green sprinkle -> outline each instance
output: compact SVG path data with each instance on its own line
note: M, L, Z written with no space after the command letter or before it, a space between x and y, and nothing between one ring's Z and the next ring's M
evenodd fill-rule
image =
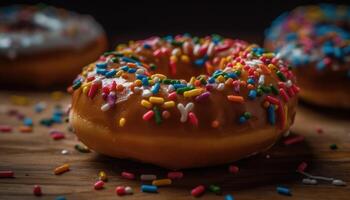
M261 88L258 88L257 91L257 95L258 97L263 95L264 92L263 91Z
M73 84L73 87L72 85L73 90L77 90L76 89L80 88L81 84L82 84L80 80L78 81L77 82Z
M173 40L171 43L171 45L178 47L182 47L183 43L183 42Z
M237 76L240 76L241 75L241 71L240 70L237 70L233 72L236 73Z
M90 149L84 145L82 145L76 144L75 147L76 150L82 153L89 153L90 151Z
M182 94L186 91L188 91L193 89L196 87L190 86L186 86L188 87L178 88L176 91L177 94Z
M153 71L157 69L157 66L153 64L150 64L150 69Z
M153 110L155 114L155 120L157 124L159 124L163 121L162 120L161 116L160 111L157 106L154 106Z
M270 83L270 88L273 94L278 95L279 94L279 90L271 84Z
M334 150L338 149L338 146L335 144L331 144L330 147L330 149Z
M276 75L278 76L281 81L285 82L286 81L286 77L284 75L281 71L276 71Z
M265 93L270 93L271 92L271 88L266 86L261 86L262 91Z
M52 125L54 122L51 118L49 119L42 119L40 122L40 124L48 127Z
M250 112L246 112L243 114L246 119L250 119L252 115L251 114Z
M209 191L214 193L218 195L221 194L221 188L219 186L215 185L209 185L208 190L209 188Z

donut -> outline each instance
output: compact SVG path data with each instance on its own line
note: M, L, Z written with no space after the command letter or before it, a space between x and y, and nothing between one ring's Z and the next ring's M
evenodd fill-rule
M301 88L300 96L303 101L320 106L339 109L350 109L350 68L350 11L349 7L337 5L325 4L320 5L315 5L299 7L288 13L284 13L275 20L266 32L265 48L276 52L278 57L283 59L294 67L295 73L298 78L298 83Z
M94 61L106 50L107 44L106 37L102 28L92 17L77 14L69 11L40 4L33 6L17 5L0 8L0 84L6 88L10 87L25 87L48 88L52 86L66 86L70 84L72 79L80 72L82 67Z
M299 89L295 81L295 77L289 67L282 61L258 46L244 41L225 38L215 35L200 38L185 34L176 36L154 37L118 46L115 51L107 52L97 61L84 67L69 89L72 93L72 101L69 120L76 135L86 146L100 153L118 158L125 158L153 164L170 169L177 169L209 166L231 162L265 150L272 146L282 135L287 133L294 120Z

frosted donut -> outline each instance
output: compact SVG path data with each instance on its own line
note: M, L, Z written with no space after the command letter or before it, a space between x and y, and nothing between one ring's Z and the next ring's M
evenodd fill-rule
M46 88L50 86L66 85L70 83L83 66L94 61L106 50L107 44L105 35L101 27L92 17L81 15L61 9L42 5L32 6L19 6L0 7L0 66L1 71L0 76L0 83L4 86L33 86L42 88Z
M99 60L85 67L72 86L72 105L70 115L70 122L78 138L90 148L100 153L119 158L128 158L173 169L198 167L228 163L265 150L272 146L292 125L296 110L298 88L295 83L295 78L289 67L280 60L256 45L251 45L243 41L224 38L216 35L200 38L187 35L179 35L175 37L154 37L119 46L115 51L105 53Z
M326 4L322 4L317 6L311 6L299 7L288 13L284 13L274 21L266 33L265 48L278 52L277 56L288 61L291 65L295 67L295 71L301 90L300 97L304 100L311 103L322 106L338 108L350 108L350 34L349 30L350 24L350 8L345 6L339 6Z

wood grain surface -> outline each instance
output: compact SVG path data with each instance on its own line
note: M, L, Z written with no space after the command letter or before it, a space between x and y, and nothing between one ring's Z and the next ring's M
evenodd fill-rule
M64 107L69 104L70 98L67 94L60 100L53 100L48 92L37 93L0 91L0 124L10 125L15 129L10 133L0 133L0 170L11 170L15 172L15 178L0 178L0 199L54 199L58 196L64 196L68 199L120 199L179 200L196 199L189 194L191 189L200 184L208 185L212 184L219 185L222 189L223 195L216 195L208 191L199 199L224 199L225 194L232 194L236 200L242 199L246 200L261 199L267 200L284 199L314 199L321 200L326 199L335 200L350 199L350 191L349 186L335 186L325 182L321 182L317 185L304 185L301 181L303 177L295 171L297 167L302 161L309 163L306 171L312 174L338 178L350 183L350 116L349 111L336 111L300 104L295 123L292 129L292 135L302 135L306 137L304 142L286 146L281 142L267 152L233 163L241 168L238 174L228 174L228 165L196 169L184 170L184 178L173 182L170 186L159 188L158 194L140 193L141 180L125 180L120 177L121 171L129 171L138 175L151 172L159 177L165 177L168 170L145 164L124 160L120 160L104 156L94 152L88 153L82 153L75 150L74 145L79 143L74 134L68 131L68 123L56 124L51 127L46 127L39 124L40 120L51 116L54 106L59 105ZM22 121L6 114L11 109L15 109L34 120L33 133L22 133L17 130ZM93 185L97 179L97 174L101 169L108 174L109 179L102 190L94 190ZM10 100L11 95L24 95L30 99L30 105L26 106L13 105ZM134 194L120 197L115 194L115 187L121 185L130 185L134 190ZM52 129L62 130L67 138L57 141L53 140L48 133ZM53 169L65 163L69 163L71 167L70 171L60 175L53 175ZM291 189L292 196L283 196L277 193L275 188L281 184ZM40 101L44 101L49 106L40 114L34 112L33 105ZM33 188L36 184L41 186L43 194L40 198L33 195ZM63 149L70 150L68 155L60 154ZM338 149L334 150L330 149L330 144L336 144Z

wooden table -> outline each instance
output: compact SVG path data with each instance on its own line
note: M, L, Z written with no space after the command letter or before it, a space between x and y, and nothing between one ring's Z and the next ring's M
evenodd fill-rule
M306 171L312 174L338 178L350 183L350 114L337 111L335 112L308 106L300 105L292 134L305 135L305 141L300 143L287 146L280 143L267 152L235 163L240 168L240 172L235 175L228 173L228 165L207 168L184 170L184 178L174 182L171 186L160 188L158 194L140 193L140 180L122 180L120 176L121 171L130 171L137 174L148 173L153 173L161 177L166 176L167 170L144 164L110 158L93 152L89 153L80 153L74 149L74 145L80 143L73 134L67 130L68 124L54 125L50 128L38 124L40 119L51 116L54 105L66 106L70 100L68 95L64 96L62 100L57 101L50 98L50 93L30 93L2 91L0 95L0 124L7 124L13 126L14 130L10 133L0 133L0 170L13 170L16 178L0 178L0 199L53 199L62 195L69 199L115 199L119 198L132 199L148 199L152 200L163 199L194 199L189 193L192 188L200 184L215 184L220 186L225 194L233 194L236 200L262 199L266 200L279 199L330 199L335 200L350 199L350 190L348 186L341 187L332 185L327 182L321 182L317 185L305 185L301 183L303 177L295 171L300 162L304 161L308 163ZM20 133L17 128L22 122L15 117L5 114L10 109L15 109L34 120L34 129L32 133ZM109 179L103 190L95 191L92 186L97 179L97 173L103 169L108 175ZM11 104L9 97L14 94L28 96L31 101L30 106L18 106ZM130 185L134 190L134 194L118 198L114 190L117 185ZM53 175L53 168L68 162L71 166L71 170L61 175ZM56 141L50 137L49 130L53 128L64 131L66 138ZM43 113L38 114L34 112L33 105L42 100L49 105ZM276 188L279 184L290 188L293 193L290 197L277 194ZM224 195L216 195L207 191L200 199L224 199ZM42 197L37 197L32 194L34 184L40 185L43 193ZM331 144L337 144L338 150L329 149ZM63 149L70 150L68 155L60 154ZM316 130L324 130L320 133Z

